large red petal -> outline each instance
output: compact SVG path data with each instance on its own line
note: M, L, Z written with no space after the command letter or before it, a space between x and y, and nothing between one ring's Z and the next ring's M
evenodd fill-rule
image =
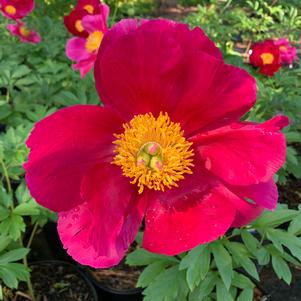
M107 33L101 46L95 66L95 72L96 86L102 100L106 104L116 107L127 118L131 118L133 114L152 112L155 116L161 111L172 112L183 97L191 87L186 78L195 62L189 58L196 52L213 58L215 64L219 65L221 56L219 51L200 29L190 31L186 25L165 20L141 21L142 25L132 19L120 23ZM189 99L186 99L188 106L185 111L190 113ZM201 107L201 98L197 104ZM187 118L185 112L181 117Z
M85 177L82 188L83 197L87 202L79 206L73 210L59 215L58 228L59 233L64 246L72 257L82 264L88 265L98 268L105 268L119 263L127 250L129 245L133 242L144 214L146 204L143 198L138 199L136 187L131 185L128 178L122 176L119 168L109 164L97 166Z
M25 165L26 173L26 180L32 196L42 205L54 211L63 211L68 210L81 203L80 190L81 181L85 173L94 165L99 162L108 161L112 161L114 133L119 133L122 129L122 120L111 110L97 106L89 105L78 105L60 110L39 122L36 125L27 141L27 145L31 149L28 161Z
M236 121L254 105L256 97L256 81L247 72L242 69L233 66L227 65L213 57L201 52L199 52L187 57L186 68L181 70L182 76L181 81L177 84L181 86L181 96L178 103L175 106L174 112L171 114L172 120L180 121L182 127L185 131L186 135L190 135L194 131L199 130L205 127L216 127Z
M233 186L227 185L228 189L238 196L242 199L250 200L254 202L258 205L265 208L272 210L276 209L278 197L278 192L277 187L273 179L271 180L253 185L243 186Z
M279 118L275 118L265 123L257 125L241 123L196 135L192 140L197 146L198 153L205 162L205 167L210 171L230 184L235 185L249 185L256 184L270 180L283 164L285 160L285 136L276 129L280 126L282 126L286 123L280 121Z
M148 250L154 252L169 255L174 255L191 249L200 244L209 242L215 240L226 232L232 224L235 214L235 208L226 195L224 195L222 186L216 186L205 194L201 192L199 199L197 194L194 195L195 201L191 206L186 206L185 210L174 207L168 206L158 198L153 201L146 214L146 227L143 240L143 247ZM183 196L181 198L182 202L191 202Z

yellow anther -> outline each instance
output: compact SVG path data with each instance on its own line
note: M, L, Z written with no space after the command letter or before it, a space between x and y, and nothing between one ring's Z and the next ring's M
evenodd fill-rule
M179 124L171 121L167 113L160 113L156 119L151 113L142 115L136 115L128 124L124 124L124 133L114 135L117 139L113 142L116 146L115 151L116 154L112 163L121 167L123 175L132 179L131 184L137 184L139 193L142 193L145 187L151 189L164 191L166 188L170 188L178 186L177 182L184 179L184 174L192 174L193 158L194 153L191 147L192 143L186 140Z

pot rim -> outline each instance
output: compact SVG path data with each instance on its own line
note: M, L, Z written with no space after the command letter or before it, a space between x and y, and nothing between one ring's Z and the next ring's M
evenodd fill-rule
M83 272L81 268L76 265L66 261L53 259L48 259L50 260L43 260L33 261L29 263L29 267L30 265L49 264L55 264L66 265L71 267L74 268L75 272L77 272L87 284L93 296L95 301L101 301L99 298L95 288L90 278Z
M132 295L141 294L143 290L142 288L123 289L118 289L112 288L107 286L101 282L97 281L90 272L90 271L84 268L84 272L86 275L95 286L107 292L112 293L118 295Z

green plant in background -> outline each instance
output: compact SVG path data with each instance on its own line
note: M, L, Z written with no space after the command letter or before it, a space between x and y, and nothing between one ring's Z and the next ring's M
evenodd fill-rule
M144 288L145 301L171 301L175 300L204 301L254 301L254 290L260 279L258 270L271 263L274 271L279 279L283 279L287 284L291 284L292 276L289 265L301 268L301 206L296 210L291 210L282 205L274 212L266 212L249 226L241 229L234 229L217 241L199 246L188 252L172 257L154 254L140 248L127 256L127 264L135 266L146 266L139 279L137 286ZM289 223L287 230L282 226Z
M290 0L278 5L277 1L230 1L232 0L225 1L213 0L209 5L198 5L198 12L190 15L185 20L191 27L200 26L204 29L207 34L223 48L233 50L235 41L242 41L247 42L257 41L273 37L287 36L292 41L298 41L301 31L301 17L299 12L300 8L290 4Z

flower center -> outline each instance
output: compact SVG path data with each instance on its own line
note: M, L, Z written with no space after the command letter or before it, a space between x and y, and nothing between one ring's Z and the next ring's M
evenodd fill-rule
M100 31L96 31L92 33L88 36L85 46L87 51L91 53L97 50L98 50L99 47L103 38L103 33Z
M77 20L75 23L75 27L78 32L80 32L84 31L84 26L83 28L81 20Z
M31 31L25 26L20 26L19 30L22 36L26 37L30 36Z
M93 14L94 11L94 7L91 5L86 5L83 7L89 14Z
M15 7L11 5L7 5L6 7L5 5L5 12L10 15L15 15L16 13L16 8Z
M279 49L281 52L287 52L288 50L286 46L280 46Z
M273 63L274 59L274 57L272 53L268 53L268 52L266 53L262 53L260 56L262 60L264 65L271 64Z
M124 133L114 135L117 139L113 142L116 146L115 151L116 154L112 163L122 168L123 175L132 179L131 184L138 184L138 192L142 193L145 187L151 189L164 191L167 188L178 187L177 181L184 179L184 174L192 174L193 158L194 153L191 147L192 143L187 141L184 136L184 132L182 131L179 123L175 123L171 121L167 113L162 113L156 118L150 113L142 115L137 115L128 123L123 125L124 129Z

